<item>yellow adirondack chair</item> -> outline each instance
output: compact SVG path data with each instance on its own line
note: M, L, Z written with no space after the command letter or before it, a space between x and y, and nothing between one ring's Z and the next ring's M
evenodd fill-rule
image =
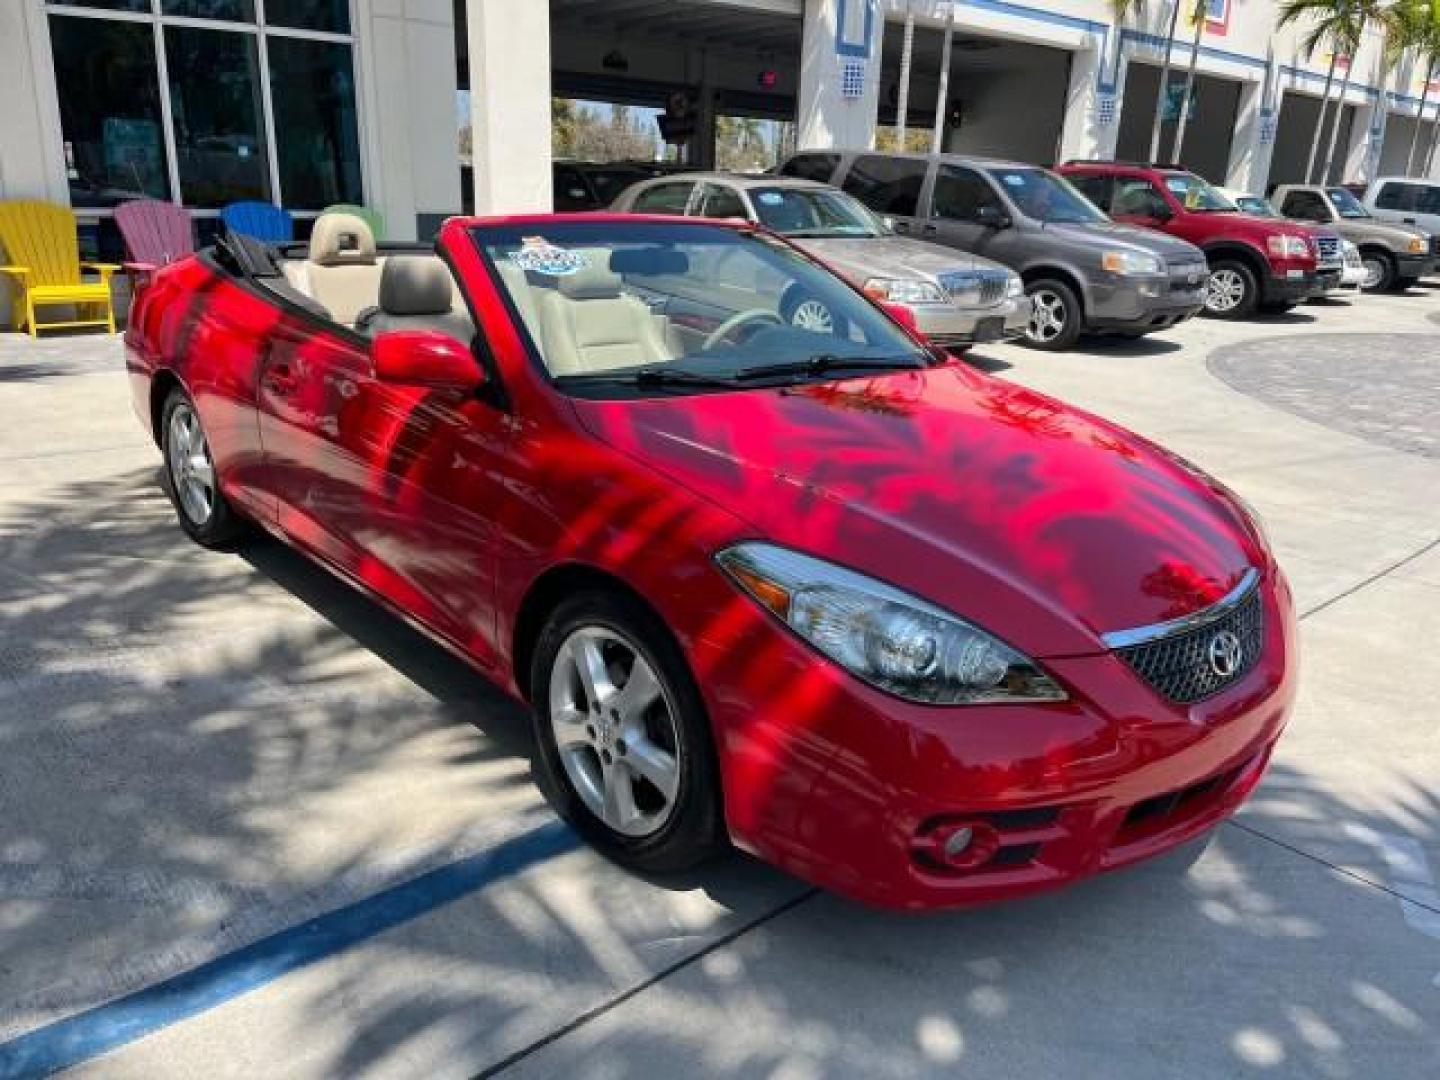
M120 268L116 264L83 262L79 258L75 214L66 207L40 201L0 201L0 246L11 265L0 265L0 274L8 275L18 286L20 302L16 308L32 338L42 329L103 325L115 333L115 319L110 287L111 275ZM77 319L40 323L36 312L39 307L73 305ZM82 280L82 271L98 273L100 281ZM82 318L88 308L104 318Z

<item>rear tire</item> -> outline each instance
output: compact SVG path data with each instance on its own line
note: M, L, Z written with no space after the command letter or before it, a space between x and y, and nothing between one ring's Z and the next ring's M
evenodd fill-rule
M539 763L545 784L558 812L605 855L624 866L643 872L677 872L710 858L725 846L721 787L714 743L702 700L685 659L668 628L640 602L618 591L590 590L566 600L552 613L537 641L529 679Z
M1057 279L1037 279L1027 285L1026 291L1032 302L1032 312L1024 340L1030 347L1047 351L1058 351L1070 348L1078 339L1083 329L1083 312L1079 299L1069 285Z
M1259 302L1259 287L1254 273L1246 264L1237 260L1221 258L1213 262L1210 267L1204 310L1208 316L1219 319L1232 320L1247 318L1253 315Z
M165 460L164 487L174 506L181 529L198 544L211 549L229 549L247 530L247 523L235 512L219 489L219 477L198 412L191 397L177 386L167 398L162 410L161 445Z

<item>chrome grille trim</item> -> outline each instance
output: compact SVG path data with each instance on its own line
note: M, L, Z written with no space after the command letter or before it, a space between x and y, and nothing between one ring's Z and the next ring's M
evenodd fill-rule
M941 287L953 302L959 305L988 307L995 306L1005 299L1008 288L1009 275L983 270L944 272L937 276Z
M1247 569L1240 582L1216 603L1200 611L1169 621L1102 634L1101 639L1109 649L1118 650L1161 640L1201 629L1225 618L1244 600L1260 580L1260 572L1253 567Z

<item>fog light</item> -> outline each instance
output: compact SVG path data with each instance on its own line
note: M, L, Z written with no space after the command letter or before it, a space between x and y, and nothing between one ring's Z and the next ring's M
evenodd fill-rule
M982 866L991 860L1000 846L1000 836L994 827L982 821L956 821L952 820L932 827L919 837L918 849L925 851L931 862L952 870L970 870Z
M942 849L947 860L954 860L960 857L971 844L974 834L973 828L967 826L962 826L951 833L944 841Z

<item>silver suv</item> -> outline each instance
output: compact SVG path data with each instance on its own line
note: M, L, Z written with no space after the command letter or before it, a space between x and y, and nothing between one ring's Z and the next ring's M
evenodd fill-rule
M779 170L781 174L836 184L887 219L896 231L985 256L1011 267L1021 275L1033 304L1027 338L1030 345L1047 349L1069 348L1083 331L1110 332L1133 338L1168 328L1197 314L1204 304L1207 266L1203 252L1187 242L1149 230L1114 223L1064 179L1035 165L955 155L894 154L859 151L810 151L791 156Z
M634 184L621 193L611 207L615 211L673 213L756 222L785 237L878 301L905 306L914 316L917 329L934 344L960 350L974 344L1024 337L1031 311L1018 275L1003 265L939 245L895 235L863 205L829 185L788 178L699 172L678 174ZM832 316L817 298L793 292L780 297L778 314L794 325L832 333Z

